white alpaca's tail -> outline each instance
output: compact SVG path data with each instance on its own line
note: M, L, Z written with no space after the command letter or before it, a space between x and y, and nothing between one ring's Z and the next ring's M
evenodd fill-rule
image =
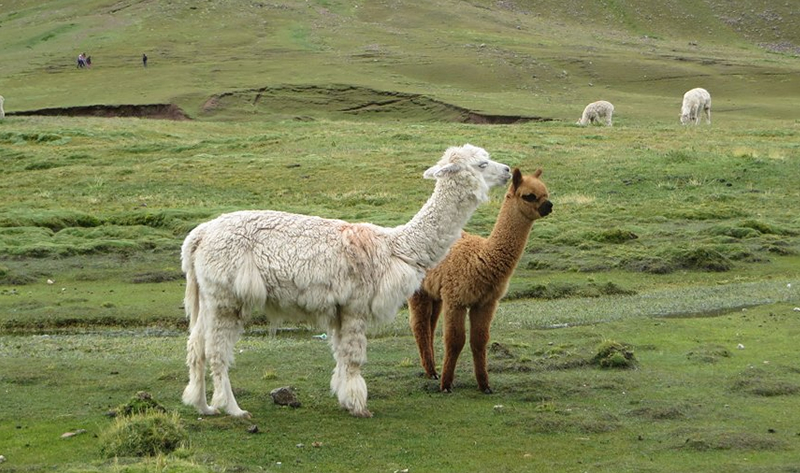
M189 320L189 329L191 330L197 322L199 311L199 287L194 266L194 253L200 241L200 237L197 229L191 233L184 242L182 248L181 256L182 262L182 269L186 277L186 285L184 299L184 305L186 316Z
M199 312L199 288L193 266L186 272L186 286L184 300L184 304L186 316L189 320L189 329L191 330L196 323Z
M195 251L201 240L202 231L196 228L186 239L182 247L182 269L186 276L186 284L184 300L184 306L186 315L189 320L189 330L190 334L187 343L187 354L186 363L189 369L189 382L184 391L182 399L185 404L196 407L202 414L212 414L216 411L207 405L205 390L205 328L199 319L200 307L200 290L194 265Z

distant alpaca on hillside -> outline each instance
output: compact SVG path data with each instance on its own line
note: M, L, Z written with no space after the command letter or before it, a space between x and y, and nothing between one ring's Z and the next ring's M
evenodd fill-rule
M451 392L456 362L465 343L465 320L468 312L470 323L470 344L473 357L474 370L479 389L486 393L491 393L486 364L486 348L489 340L490 326L500 298L506 293L510 278L524 250L533 221L551 213L552 206L547 188L540 178L541 168L531 175L523 176L518 169L514 169L512 182L509 187L493 230L487 239L464 232L461 239L456 242L443 262L428 272L420 288L409 300L410 323L418 345L422 365L428 378L437 379L434 356L434 335L440 312L444 312L444 339L445 353L440 388L444 392Z
M684 94L681 111L680 122L684 125L691 123L698 125L700 121L700 113L704 112L707 124L711 124L711 97L708 91L702 88L696 88L688 91Z
M0 96L0 119L4 119L5 115L4 109L3 107L4 101L4 97L2 96Z
M588 104L585 108L581 117L577 123L578 125L585 126L591 123L593 124L598 123L602 120L606 126L612 126L612 116L614 111L614 107L610 102L604 101L598 101Z
M424 173L425 178L436 179L435 190L424 206L408 223L393 228L273 211L243 211L226 214L196 227L187 237L182 246L182 266L187 278L185 306L190 322L190 334L187 342L189 381L183 395L184 403L195 406L203 415L217 414L220 409L235 417L249 417L249 413L239 408L232 391L227 371L233 360L233 346L243 331L244 323L252 308L264 308L270 321L310 322L328 329L336 365L329 385L343 407L356 417L368 417L366 384L361 374L361 366L366 360L366 329L370 323L383 323L393 319L405 300L418 288L427 270L435 266L445 255L478 205L486 201L491 187L505 184L511 177L509 166L492 161L484 149L468 145L448 148L440 161ZM205 362L208 361L215 386L211 406L206 403Z

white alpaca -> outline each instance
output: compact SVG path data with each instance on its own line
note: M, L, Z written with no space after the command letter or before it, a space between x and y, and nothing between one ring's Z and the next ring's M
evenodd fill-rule
M0 96L0 119L4 119L5 115L4 109L3 107L4 101L4 97L2 96Z
M680 122L684 125L692 122L696 125L699 124L701 111L705 113L707 124L711 124L711 97L708 91L702 88L696 88L685 92L681 110Z
M593 124L598 123L603 119L605 126L612 126L612 117L614 110L614 105L607 101L598 101L589 104L586 106L580 119L577 123L578 125L585 126L591 123Z
M508 166L492 161L484 149L468 145L448 148L440 161L424 173L423 178L436 179L435 190L424 206L408 223L393 228L273 211L243 211L226 214L196 227L187 237L182 246L182 267L187 279L185 306L190 322L190 335L187 343L189 382L183 394L183 401L205 415L217 414L220 409L235 417L249 417L249 413L239 408L232 391L227 370L234 360L233 349L251 309L264 308L271 322L310 322L327 329L336 365L330 383L331 392L337 395L340 405L356 417L371 417L367 404L367 388L360 368L366 360L366 329L369 324L390 321L419 286L427 271L442 260L479 204L486 201L491 187L504 185L511 176ZM205 364L208 360L215 388L211 405L207 404L205 388Z

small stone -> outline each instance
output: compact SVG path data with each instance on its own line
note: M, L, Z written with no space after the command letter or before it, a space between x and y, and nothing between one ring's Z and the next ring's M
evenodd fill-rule
M740 343L740 344L737 345L737 348L740 349L744 349L745 347L744 345Z
M270 395L275 403L279 405L287 405L291 407L297 408L301 406L293 387L281 387L281 388L277 388L271 391Z

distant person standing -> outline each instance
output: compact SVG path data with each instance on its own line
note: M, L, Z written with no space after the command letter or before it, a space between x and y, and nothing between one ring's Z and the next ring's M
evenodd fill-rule
M148 58L146 54L144 54L143 53L142 58L143 67L147 68L147 62Z
M91 56L87 56L85 62L87 68L90 68L92 64L92 61Z
M5 115L4 108L3 109L4 100L3 96L0 96L0 120L4 119Z
M84 68L85 66L85 55L84 53L80 53L77 60L77 67L80 68Z

